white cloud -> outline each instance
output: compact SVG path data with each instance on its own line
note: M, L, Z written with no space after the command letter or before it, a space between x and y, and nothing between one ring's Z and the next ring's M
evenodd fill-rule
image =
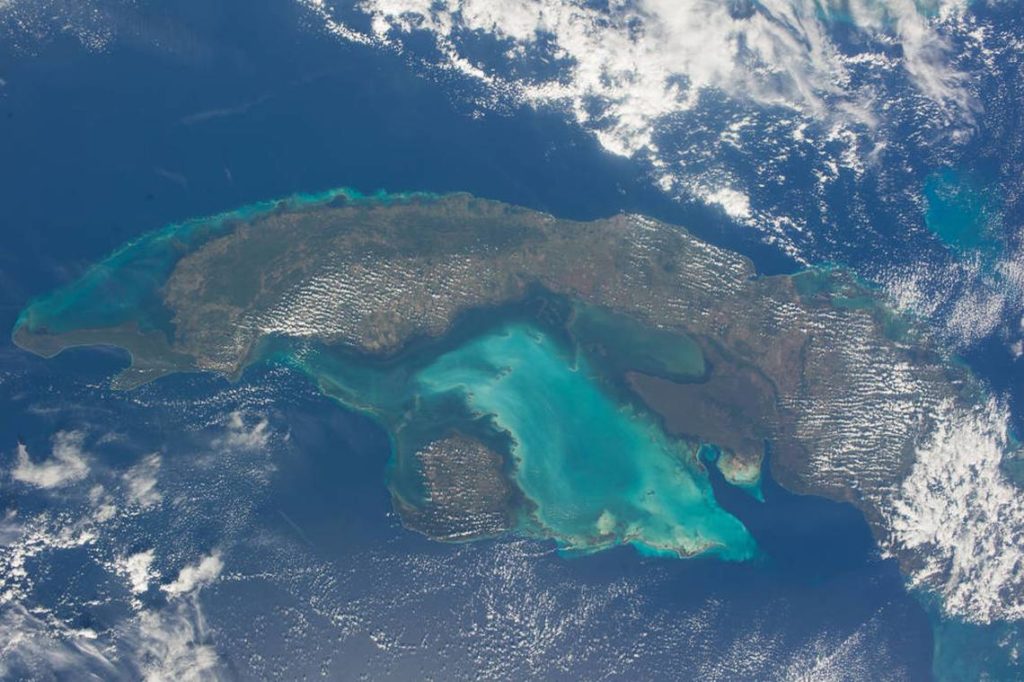
M215 550L209 555L201 558L197 564L184 567L174 581L166 585L162 585L160 589L172 597L177 597L191 593L213 582L219 577L224 565L219 552Z
M783 680L787 682L844 682L869 679L884 682L909 679L909 671L901 665L901 657L889 648L887 639L877 632L879 619L885 616L883 611L856 628L852 633L839 635L825 631L806 644L800 646L787 655L789 659L770 679Z
M1019 238L994 259L982 251L970 252L944 262L919 262L893 269L877 276L884 284L891 301L897 308L934 321L943 340L957 348L967 348L993 333L1008 320L1018 318L1024 311L1024 245ZM1024 332L1022 328L1005 330L1012 336L1007 340L1008 352L1014 352L1012 346Z
M918 450L912 472L904 482L891 511L892 543L896 550L912 550L919 561L914 561L911 577L914 583L935 590L942 596L944 608L949 615L978 623L1024 618L1024 494L1003 475L1000 464L1009 447L1006 409L993 402L969 412L947 406L931 439Z
M963 76L950 65L944 40L935 29L935 21L948 19L958 12L958 3L941 2L937 20L927 18L912 0L817 2L813 0L769 0L748 3L713 0L613 0L603 7L577 0L364 0L358 7L370 18L371 34L360 34L360 41L401 47L406 35L423 31L433 36L440 61L448 67L515 94L520 100L536 104L565 104L577 121L596 133L607 150L626 155L653 149L652 132L661 119L696 106L703 91L714 90L733 98L766 106L790 108L823 121L838 118L872 127L879 112L869 93L855 91L849 65L860 60L890 59L870 51L845 54L831 38L831 15L844 15L866 39L900 44L903 70L918 90L952 117L970 117L972 102ZM496 40L501 57L485 62L471 56L481 36ZM327 21L330 15L321 1L304 2Z
M727 215L737 220L746 221L752 217L749 197L744 193L728 187L721 187L716 189L696 193L708 203L721 206Z
M183 599L165 609L140 611L137 616L118 625L111 631L99 633L89 629L74 629L45 609L37 608L30 610L20 603L4 606L0 616L0 679L66 678L71 679L141 679L150 682L195 682L220 679L224 676L222 663L212 642L201 607L196 599Z
M155 576L151 568L155 555L154 550L150 549L142 552L119 558L115 561L115 568L117 572L127 577L131 591L135 594L142 594L148 590L150 582Z
M47 511L36 515L23 516L12 510L8 510L0 522L0 606L17 602L32 592L39 573L30 569L34 562L45 561L56 551L96 545L99 538L99 530L88 514Z
M142 677L148 682L178 681L187 682L216 679L220 679L220 661L206 628L205 619L198 603L194 600L184 600L171 609L160 611L143 611L126 636L134 651L134 660L140 664Z
M48 489L60 487L82 480L87 474L89 469L82 447L84 442L85 434L80 431L60 431L53 436L51 457L38 464L31 460L26 446L20 442L17 447L17 463L11 473L14 479L32 486Z
M720 206L732 220L761 231L762 238L802 262L834 259L834 254L808 253L819 246L802 228L803 220L833 219L822 189L815 202L800 183L804 170L788 173L786 161L800 155L822 184L845 173L857 178L879 161L883 150L900 150L907 144L931 150L942 143L947 151L971 137L978 109L977 80L960 65L979 61L953 52L975 21L961 0L692 0L613 0L597 3L586 0L364 0L335 12L323 0L299 0L334 34L351 41L405 54L415 67L475 104L474 117L485 109L502 110L521 105L555 110L591 134L607 152L636 158L650 172L652 181L672 197ZM799 195L801 207L783 206Z
M140 462L129 469L123 476L128 500L144 509L150 508L160 503L162 496L156 487L157 483L157 477L161 464L161 456L157 453L153 453L143 458Z
M19 603L5 606L0 616L0 679L25 679L26 674L43 678L54 677L53 673L64 673L61 677L84 679L111 679L117 676L117 669L95 642L95 633L90 630L73 630L58 619L48 618L45 610L36 609L34 614Z
M226 426L226 433L213 441L214 446L234 449L255 450L266 446L270 438L269 421L264 417L260 417L251 427L247 425L243 413L234 410L229 416Z
M97 523L104 523L114 518L117 512L117 507L112 501L102 485L96 484L89 489L89 499L92 504L94 509L92 518Z

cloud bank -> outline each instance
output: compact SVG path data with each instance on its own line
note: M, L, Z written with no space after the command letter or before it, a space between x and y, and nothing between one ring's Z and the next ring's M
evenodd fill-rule
M921 560L912 568L911 577L915 584L933 589L943 597L943 605L948 615L977 623L1024 619L1024 498L1002 471L1001 462L1010 445L1005 408L994 402L970 412L948 406L930 440L919 449L910 475L903 483L891 512L892 544L899 549L915 550Z
M357 6L369 18L369 31L337 30L340 24L321 0L304 0L336 33L348 39L405 49L411 36L426 34L434 41L437 64L487 84L524 103L564 106L580 124L593 131L607 150L624 155L659 152L653 132L665 119L696 107L705 91L717 91L732 99L791 110L819 121L874 127L882 107L871 88L860 88L855 79L856 67L868 60L881 69L900 68L908 80L950 120L969 119L974 105L964 76L951 64L946 42L935 25L962 11L961 3L942 0L930 17L911 0L868 1L752 0L647 0L592 3L572 0L365 0ZM862 44L856 48L834 40L835 26L854 30ZM896 44L899 53L884 48Z

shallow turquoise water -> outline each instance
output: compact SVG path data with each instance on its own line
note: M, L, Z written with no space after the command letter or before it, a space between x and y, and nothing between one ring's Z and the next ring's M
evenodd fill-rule
M232 220L247 220L273 209L277 202L266 201L211 217L173 224L146 234L127 244L91 267L77 281L30 302L19 318L18 325L27 325L32 331L44 328L53 333L63 333L79 329L108 327L129 323L138 324L141 329L168 328L170 315L163 307L158 297L158 289L163 285L178 259L207 240L225 233Z
M717 506L706 473L690 447L667 438L651 419L617 403L602 391L583 358L569 357L549 336L524 324L512 324L453 349L417 374L416 380L425 395L459 393L473 410L492 416L496 426L512 436L516 482L535 507L523 520L523 530L531 534L554 537L564 548L590 551L627 543L649 554L690 554L706 551L728 559L742 560L755 556L755 542L739 521Z
M171 313L164 308L159 292L179 259L209 240L228 233L235 221L251 221L278 209L299 210L342 198L351 203L384 203L437 196L426 193L379 193L366 195L349 188L339 188L317 193L295 194L283 199L261 201L215 215L168 225L161 229L147 233L122 247L91 267L79 278L69 284L30 302L19 316L17 325L27 325L30 330L45 329L52 333L63 333L80 329L111 327L131 323L137 324L142 330L159 329L172 334Z
M992 222L998 220L994 198L987 195L980 183L970 176L950 169L946 169L930 175L922 189L925 200L925 220L928 228L950 247L959 250L964 250L982 247L991 239Z

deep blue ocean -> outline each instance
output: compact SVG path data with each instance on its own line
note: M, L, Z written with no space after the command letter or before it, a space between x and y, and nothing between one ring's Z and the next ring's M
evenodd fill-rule
M0 439L40 446L53 430L83 427L121 434L117 442L100 448L102 468L121 472L142 452L162 452L161 486L191 499L181 507L122 526L111 542L128 552L155 546L169 564L221 547L231 570L227 581L202 593L203 617L227 669L235 675L274 674L292 678L325 670L329 676L397 679L467 677L491 664L499 677L674 679L704 674L725 679L759 679L784 673L831 675L855 662L855 678L927 679L932 665L932 624L917 599L907 594L895 562L880 560L861 514L848 505L789 494L766 476L763 503L714 476L717 501L748 526L764 555L751 563L645 558L627 546L586 556L564 556L547 543L509 538L454 545L434 542L400 526L384 483L390 442L382 429L366 417L344 411L300 379L277 368L252 368L237 386L209 377L171 377L127 395L98 388L122 360L115 354L83 349L68 351L54 361L28 360L24 377L4 384L4 402L18 409L0 421ZM64 553L39 569L34 594L76 625L103 631L131 614L113 598L124 589L92 566L88 554ZM195 458L210 442L217 427L206 423L218 413L257 406L289 440L274 457L269 485L254 485L252 455ZM1 493L0 500L26 514L62 508L63 504ZM388 648L368 647L367 636L381 631L397 638ZM29 390L48 396L59 413L23 409L40 402ZM165 603L149 592L142 603L154 609ZM255 651L267 662L263 668L251 663Z
M864 519L850 506L787 493L766 477L763 503L715 478L717 500L745 523L766 555L753 563L645 558L627 547L583 557L564 557L543 543L507 538L457 546L435 543L401 527L384 486L389 439L369 418L345 411L280 367L254 367L235 386L215 377L170 377L131 394L112 394L102 385L126 359L111 351L76 349L47 362L16 350L4 336L0 354L8 370L0 413L0 448L6 465L19 441L41 452L55 430L81 428L124 435L119 444L93 448L103 467L120 472L141 452L163 452L165 474L187 492L189 476L204 477L176 532L181 554L223 546L229 579L201 596L210 639L234 675L423 678L446 679L502 662L496 676L763 679L766 670L825 674L844 665L843 648L873 652L856 660L867 667L834 679L928 679L933 665L933 627L922 601L908 593L894 561L881 559ZM631 210L685 225L699 236L752 257L762 273L792 270L796 265L711 209L672 202L634 162L610 155L558 115L532 111L469 117L468 107L410 71L402 57L345 45L303 25L290 3L271 3L254 13L246 1L188 1L123 30L124 38L102 52L86 52L74 38L56 36L30 58L0 47L0 323L9 330L26 301L68 281L115 248L149 229L267 199L345 186L364 191L464 191L582 220ZM261 487L226 470L232 463L189 463L189 455L211 443L219 416L235 410L264 412L277 433L288 434ZM64 557L37 586L36 598L59 602L62 590L109 596L115 588L90 586L87 555ZM161 517L124 531L125 551L174 545ZM111 628L127 610L100 606L70 614L82 627ZM981 349L971 364L1007 385L1006 363ZM47 501L16 498L0 489L4 507L46 508ZM213 501L248 509L237 517Z

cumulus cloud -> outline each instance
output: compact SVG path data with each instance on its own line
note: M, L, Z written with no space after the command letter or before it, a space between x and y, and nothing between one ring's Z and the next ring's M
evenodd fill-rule
M967 348L997 331L1008 319L1018 320L1024 312L1024 244L1018 242L1010 245L995 258L981 251L968 252L956 258L938 262L920 262L894 268L879 275L893 304L900 309L934 321L941 339L955 348ZM1013 346L1024 336L1024 325L1013 325L1006 330L1008 351L1016 354Z
M153 549L118 558L115 563L116 570L128 579L131 591L135 594L142 594L148 590L150 582L155 576L151 568L155 555Z
M184 567L174 581L168 584L162 585L160 589L172 597L178 597L192 593L213 582L219 577L224 565L219 552L215 550L209 555L201 558L197 564Z
M887 68L896 59L912 83L951 118L969 117L973 105L964 77L950 63L945 42L934 24L960 11L958 2L940 1L936 20L927 17L913 0L818 2L811 0L765 0L761 2L706 0L646 0L597 4L573 0L365 0L358 6L370 19L369 33L332 30L344 37L359 35L359 41L402 47L406 35L423 32L433 37L441 64L535 104L565 104L577 121L595 132L605 148L626 156L642 150L654 151L653 129L662 118L695 107L704 91L715 90L735 99L795 110L822 120L840 117L850 122L873 127L879 109L868 94L853 88L850 64L868 58ZM832 38L832 18L843 14L866 41L876 41L873 52L845 53ZM500 48L489 62L475 57L480 37L488 37ZM902 58L887 56L877 45L893 41L900 45ZM320 0L308 0L304 3L337 27Z
M150 508L160 503L163 497L157 489L157 477L161 464L161 456L157 453L153 453L143 458L138 464L130 468L123 476L126 495L130 502L144 509Z
M888 682L909 679L909 670L895 663L901 660L885 645L885 640L876 634L878 614L848 635L838 636L826 632L792 652L790 659L773 679L784 680L791 682L836 682L869 679Z
M763 239L801 263L842 260L834 252L816 253L818 247L837 244L820 231L804 229L822 219L833 225L835 207L827 186L863 174L911 148L924 153L954 149L970 138L980 108L977 52L960 49L978 20L962 0L728 0L435 0L365 0L335 10L323 0L298 0L331 32L345 39L406 55L411 64L480 112L526 106L556 111L592 135L607 152L636 159L649 173L652 182L670 196L719 208L733 221L758 231ZM909 173L908 167L891 161L886 172ZM817 180L815 192L804 183ZM803 159L799 169L790 160Z
M33 462L25 445L20 442L17 447L17 462L11 474L14 479L23 483L37 487L47 489L62 487L81 480L87 475L89 469L83 449L85 434L80 431L60 431L53 436L51 456L40 463Z
M266 446L270 438L269 421L264 417L260 417L251 426L247 425L245 417L240 411L234 411L229 415L226 427L226 433L213 441L214 446L232 449L255 450Z
M1005 452L1009 451L1008 416L1004 407L992 402L969 412L948 405L931 439L918 450L912 471L902 485L891 512L892 544L896 550L913 550L916 561L911 576L914 583L938 591L947 614L975 623L1024 619L1024 494L1005 477L1000 465Z

